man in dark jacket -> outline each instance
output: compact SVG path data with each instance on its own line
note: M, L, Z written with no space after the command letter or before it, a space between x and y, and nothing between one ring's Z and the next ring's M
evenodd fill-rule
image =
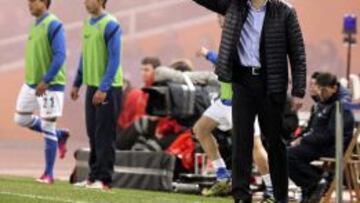
M342 104L346 104L346 99L349 95L344 94L344 91L337 82L336 76L328 73L320 73L316 78L318 89L319 100L312 112L311 119L305 134L298 144L288 149L289 161L289 175L296 185L300 186L302 190L302 202L317 202L320 200L322 189L326 185L322 182L320 182L322 175L322 171L310 164L312 161L317 160L321 157L333 157L335 152L335 136L336 124L335 111L336 113L335 105L336 101L340 101ZM344 148L345 150L350 141L353 133L354 125L354 118L350 109L344 108L342 118L344 122L343 124L344 142Z
M235 202L251 202L252 198L249 187L252 161L253 135L253 126L256 115L259 116L261 130L267 141L270 171L274 189L274 195L277 202L288 202L287 153L285 145L281 140L282 118L288 84L288 57L291 65L293 106L296 110L301 107L302 99L305 95L306 77L306 66L304 42L295 11L291 6L280 0L193 0L199 4L213 11L225 16L225 20L223 29L218 61L216 65L216 72L220 81L231 83L234 95L232 103L233 107L233 120L234 128L233 143L232 186ZM224 91L228 94L222 95L222 99L231 99L228 91Z

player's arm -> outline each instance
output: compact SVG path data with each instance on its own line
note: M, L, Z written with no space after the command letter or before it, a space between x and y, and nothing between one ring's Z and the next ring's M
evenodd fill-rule
M50 43L53 56L52 59L49 70L48 71L44 76L42 80L38 85L36 89L36 94L37 96L41 96L44 94L50 83L58 73L63 65L66 59L66 51L65 32L62 23L58 21L54 21L49 25L48 38Z
M205 57L208 61L212 62L214 65L217 63L218 58L218 54L214 51L209 50Z
M231 106L232 104L232 94L233 96L232 87L232 83L220 82L220 98L223 104L226 105ZM201 48L197 53L198 56L202 56L203 57L214 64L214 66L217 62L218 58L218 54L214 51L208 50L207 48L203 47L201 47Z
M220 82L220 98L223 104L228 106L232 106L232 99L233 95L232 84L230 83L224 82ZM204 55L205 58L209 61L216 65L218 59L218 55L215 51L207 50Z
M120 63L121 63L120 58L121 52L120 54L121 48L121 35L122 33L119 24L113 21L111 21L107 24L105 32L105 39L107 47L108 57L107 65L105 74L103 77L100 85L97 92L95 94L93 99L93 103L96 105L103 103L105 101L108 90L111 88L114 78L118 70Z
M79 91L83 81L83 55L81 54L80 58L77 72L73 85L71 92L71 97L73 100L77 100L79 96Z
M218 55L215 51L210 50L204 47L201 47L200 50L197 51L196 55L199 57L203 57L207 60L214 64L215 65L217 63Z

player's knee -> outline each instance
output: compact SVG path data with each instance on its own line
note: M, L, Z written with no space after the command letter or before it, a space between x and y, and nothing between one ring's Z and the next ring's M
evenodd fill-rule
M196 137L196 138L201 139L205 136L208 136L208 130L201 125L202 124L196 123L193 128L193 131Z
M262 147L263 146L262 143L260 136L256 136L255 134L254 141L254 149L257 149Z
M259 159L261 159L262 154L259 148L255 147L253 149L253 158L255 162L258 162Z
M52 132L54 131L56 127L56 123L54 121L50 120L48 120L42 119L41 126L44 131L48 132Z
M195 124L192 129L192 130L196 137L200 136L199 135L200 130L199 127L198 123L195 123Z
M47 143L53 144L53 143L58 141L56 134L56 123L54 121L50 120L47 119L47 120L42 119L41 126L41 127L45 133L44 134L45 137L44 137Z
M31 125L32 119L32 115L30 114L23 114L15 113L14 118L14 122L19 125L23 127L29 127Z

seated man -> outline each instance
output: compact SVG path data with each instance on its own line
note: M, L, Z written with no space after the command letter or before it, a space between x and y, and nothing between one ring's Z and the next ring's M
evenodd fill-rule
M138 88L131 88L130 82L126 83L127 85L127 90L124 91L124 96L121 109L122 111L118 118L117 125L118 123L118 130L116 142L116 148L120 150L130 150L138 138L137 123L139 126L142 122L141 118L145 118L143 120L149 121L151 124L155 122L156 119L146 114L146 108L148 101L148 94L144 92ZM143 83L144 87L148 87L152 85L154 81L155 74L155 70L162 65L160 59L156 57L144 57L141 62L141 76Z
M123 104L122 108L122 112L119 116L118 120L118 124L121 129L126 129L132 124L146 114L146 106L148 98L148 94L137 88L132 88L130 81L127 81L127 89L124 93L124 99L122 103ZM161 62L159 58L155 57L144 57L141 62L141 77L145 88L146 87L151 86L154 81L156 67L157 68L161 66Z
M298 144L294 145L288 149L289 165L289 175L293 182L302 189L302 202L319 202L326 185L322 179L323 170L311 165L312 161L317 160L322 157L334 157L335 149L335 138L336 126L335 122L336 102L339 101L343 103L343 99L344 95L341 94L340 87L336 77L329 73L319 73L316 78L316 86L318 97L318 101L311 116L312 118L308 126L308 130ZM342 115L344 130L343 128L344 138L344 148L345 150L352 136L354 128L354 118L351 111L345 107Z

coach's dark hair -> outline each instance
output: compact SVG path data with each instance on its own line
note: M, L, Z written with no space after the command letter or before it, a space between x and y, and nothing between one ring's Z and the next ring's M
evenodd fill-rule
M327 72L325 73L321 73L316 77L316 81L317 85L321 86L322 87L331 87L337 85L338 83L337 77L333 74Z
M49 9L51 5L51 0L42 0L40 1L45 2L47 9Z
M320 72L316 71L312 73L311 78L312 79L316 79L319 74L322 74Z
M152 65L154 69L155 69L160 66L161 66L161 62L159 58L155 57L146 57L142 59L141 64L144 65L148 64Z

